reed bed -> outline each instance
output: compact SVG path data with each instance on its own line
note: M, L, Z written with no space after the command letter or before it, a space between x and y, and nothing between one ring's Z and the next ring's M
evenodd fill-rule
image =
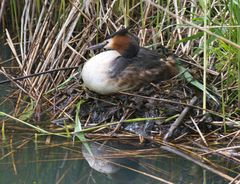
M227 4L221 3L209 4L205 5L202 3L197 4L188 1L180 2L175 1L166 3L159 1L157 4L150 1L129 1L125 2L119 1L108 1L104 4L100 1L93 2L89 1L83 1L82 5L77 2L67 2L63 1L59 4L54 1L50 2L46 0L44 2L36 1L28 1L25 3L17 5L12 1L8 4L15 13L11 13L11 19L16 21L13 28L19 27L19 34L9 34L9 28L2 26L5 30L7 42L13 53L14 61L18 67L13 73L5 68L1 68L1 73L14 80L14 76L32 76L19 82L15 83L21 91L29 95L38 105L39 99L48 98L45 94L56 89L78 70L74 67L82 66L80 65L93 54L86 50L91 43L99 42L108 34L117 30L122 26L132 26L131 31L139 36L141 40L141 45L147 46L154 49L157 45L161 44L175 51L176 54L190 63L195 67L194 71L200 75L196 75L204 84L204 90L205 92L207 84L214 87L220 96L222 96L222 112L225 113L225 106L230 104L234 106L231 110L237 116L239 105L239 69L237 37L235 36L238 30L238 20L234 14L236 8L238 8L234 2ZM203 92L203 108L206 108L206 94ZM224 24L220 22L223 18L226 20ZM4 19L4 11L1 15L3 21ZM207 13L205 10L211 7ZM4 0L1 4L6 4ZM225 39L229 37L233 39Z
M12 52L12 58L8 62L16 67L2 66L0 70L17 88L14 94L17 103L13 115L7 115L10 119L16 118L21 121L29 121L29 118L42 119L42 114L47 114L47 119L56 120L62 118L66 118L74 121L73 114L79 117L81 122L83 117L79 110L89 98L81 82L80 75L80 70L84 62L95 53L86 49L90 45L102 41L106 36L122 27L130 27L130 31L139 36L142 45L156 50L159 45L163 45L176 54L192 74L194 78L203 83L203 92L198 92L198 104L189 106L197 110L185 120L184 126L188 127L195 132L190 138L188 133L175 137L174 144L168 145L172 150L177 150L199 160L207 159L209 155L215 155L234 163L240 163L239 157L240 97L240 56L239 52L240 44L240 5L235 1L173 1L128 0L124 1L119 0L93 1L85 0L81 3L75 0L67 1L30 0L17 4L13 1L1 1L0 17L7 44ZM125 111L121 111L119 117L102 125L94 126L88 129L77 129L81 133L94 131L98 133L113 124L118 124L122 117L125 122L147 121L149 117L136 117L132 119L124 115ZM188 91L190 81L180 87L182 91L176 94L185 96L175 102L182 107L181 112L189 103L194 96ZM150 97L140 93L127 93L120 94L153 101L162 101L152 96ZM220 105L214 109L207 94L207 89L219 99ZM216 116L211 121L203 125L200 120L208 113ZM92 99L103 101L114 104L117 97L112 100L107 97L102 98L92 95ZM225 178L234 182L238 180L226 174ZM205 132L200 128L210 126L215 127ZM50 133L42 129L36 128L36 130L46 134ZM155 138L156 143L164 144L160 138ZM166 115L158 118L172 119ZM174 99L170 102L165 99L164 103L174 103ZM4 11L3 7L11 10L10 12ZM65 130L69 136L68 128L65 127ZM87 125L87 117L83 120ZM7 21L9 15L11 22ZM91 103L86 102L90 107Z

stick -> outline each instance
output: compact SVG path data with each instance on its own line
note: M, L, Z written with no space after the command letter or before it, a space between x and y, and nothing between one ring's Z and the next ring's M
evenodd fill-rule
M33 74L32 74L25 76L20 77L9 80L6 80L0 81L0 85L1 84L9 83L9 82L22 80L28 78L39 76L45 74L51 73L64 70L71 70L79 68L79 66L72 66L74 67L63 68L59 68L46 71L41 72Z
M189 111L190 110L190 106L189 106L185 107L181 114L179 116L171 126L167 134L165 135L164 140L165 141L172 136L172 135L174 131L180 124ZM189 104L190 105L191 105L191 106L195 104L198 98L195 95L191 100Z

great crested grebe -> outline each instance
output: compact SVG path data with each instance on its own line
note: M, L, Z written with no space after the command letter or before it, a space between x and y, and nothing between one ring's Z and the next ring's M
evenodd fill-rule
M88 49L96 49L100 48L111 49L100 53L88 60L84 65L82 71L82 78L84 83L87 88L97 93L102 94L108 94L115 93L119 91L124 91L136 88L148 83L161 81L169 79L177 74L176 62L173 56L167 56L160 54L155 51L144 48L139 46L139 38L133 34L129 33L127 29L122 29L116 32L109 36L106 40L99 44L93 46Z

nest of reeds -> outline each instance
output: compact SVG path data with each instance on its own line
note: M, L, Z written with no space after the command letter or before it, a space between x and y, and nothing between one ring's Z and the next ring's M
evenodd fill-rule
M201 123L203 125L205 121L212 122L220 117L215 116L211 116L208 112L206 116L201 115L202 109L200 107L202 103L200 91L189 84L182 78L175 78L173 79L145 86L137 90L125 92L121 92L110 95L100 95L90 91L88 89L81 87L81 80L73 82L72 87L58 91L55 95L56 101L60 102L54 112L60 114L62 110L56 110L65 107L65 113L75 115L73 114L78 113L81 122L86 128L98 126L104 124L113 123L113 125L108 127L108 132L106 129L105 133L113 131L117 128L119 130L124 130L139 135L146 136L159 135L164 136L168 131L172 122L174 122L187 107L188 109L185 115L178 120L187 125L175 130L177 133L174 137L181 135L180 131L187 131L192 132L194 128L187 113L193 118L197 118L193 120ZM69 103L71 103L75 99L81 102L80 109L77 113L75 108L67 108ZM208 108L216 110L220 107L215 102L209 99ZM204 130L210 129L212 125L210 124L205 124ZM194 99L193 103L189 102Z

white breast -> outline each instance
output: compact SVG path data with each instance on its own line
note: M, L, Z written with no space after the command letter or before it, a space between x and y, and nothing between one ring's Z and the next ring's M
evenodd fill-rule
M108 74L109 69L111 64L120 54L116 51L111 50L113 51L109 51L103 52L93 57L84 64L82 71L82 78L85 85L85 86L91 90L101 94L107 94L116 92L119 90L113 80L109 79Z

